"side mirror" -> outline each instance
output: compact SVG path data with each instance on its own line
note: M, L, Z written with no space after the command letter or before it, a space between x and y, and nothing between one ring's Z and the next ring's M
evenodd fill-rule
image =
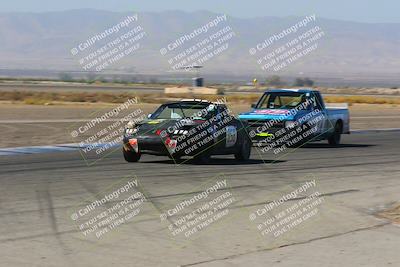
M152 115L151 113L147 115L147 118L150 119Z
M251 108L256 108L257 104L253 103L251 104Z

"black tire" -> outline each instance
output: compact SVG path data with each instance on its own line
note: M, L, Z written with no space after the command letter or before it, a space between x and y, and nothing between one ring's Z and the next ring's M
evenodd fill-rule
M128 162L138 162L140 160L141 156L141 154L139 153L134 152L130 151L126 151L124 148L123 151L124 159Z
M337 146L340 145L342 130L342 124L339 122L338 121L335 125L334 132L328 139L328 141L329 145L333 146Z
M237 153L234 154L236 160L241 161L245 161L249 160L251 153L252 146L252 142L246 134L243 138L243 141Z
M168 154L168 157L173 160L178 161L181 159L181 155L176 155L172 156L171 154Z
M194 158L194 161L200 164L206 164L210 162L211 155L207 152L209 151L205 151L203 152L198 155L197 154Z

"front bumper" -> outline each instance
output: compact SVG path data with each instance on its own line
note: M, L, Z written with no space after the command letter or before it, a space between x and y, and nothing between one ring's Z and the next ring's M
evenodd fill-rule
M123 140L123 144L125 149L126 150L138 153L145 154L166 155L170 155L169 151L166 146L163 142L160 136L125 136ZM136 140L136 142L132 141Z
M200 149L191 149L189 153L186 149L179 150L179 142L175 139L164 139L159 136L125 136L123 140L123 145L125 150L143 154L148 154L155 155L176 157L187 156L193 156L199 154Z

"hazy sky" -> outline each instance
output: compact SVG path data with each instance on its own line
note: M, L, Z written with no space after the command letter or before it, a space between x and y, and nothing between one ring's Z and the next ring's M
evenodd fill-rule
M198 10L207 10L222 13L226 13L238 17L281 16L299 15L300 16L315 13L320 17L367 22L400 22L400 0L337 0L333 1L323 0L249 0L245 1L241 0L14 0L12 1L3 1L1 5L0 12L13 12L24 11L31 12L54 11L84 8L91 8L114 11L152 11L175 10L193 11Z

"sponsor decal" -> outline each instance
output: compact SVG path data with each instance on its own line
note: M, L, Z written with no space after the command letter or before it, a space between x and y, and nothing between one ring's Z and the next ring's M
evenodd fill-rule
M263 137L273 137L274 135L270 133L266 132L260 132L262 133L257 133L256 136Z
M288 110L284 110L274 109L275 110L269 109L265 109L267 110L256 110L251 113L252 114L261 114L265 115L263 114L272 115L285 115L289 113L289 111Z
M235 126L230 126L226 127L226 147L231 147L235 145L237 140L237 131Z
M151 120L146 123L150 124L158 124L162 122L164 120L157 119L159 120Z

